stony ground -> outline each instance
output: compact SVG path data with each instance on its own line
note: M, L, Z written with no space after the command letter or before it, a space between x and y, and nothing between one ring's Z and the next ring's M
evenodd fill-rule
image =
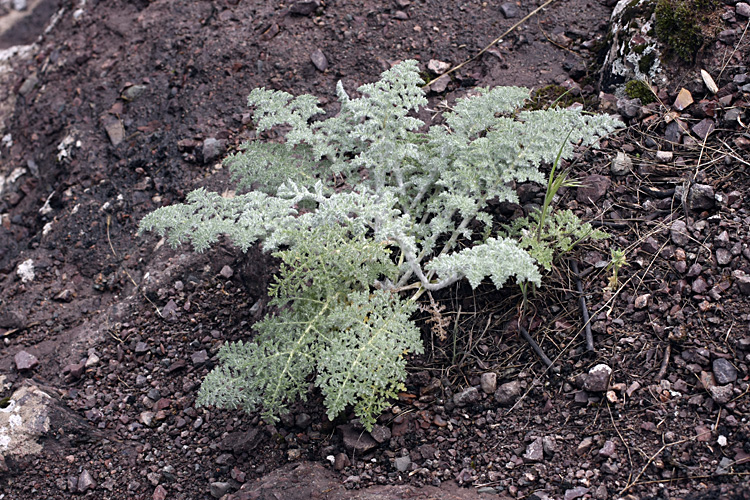
M719 5L722 37L702 48L695 66L677 65L680 76L656 91L659 99L648 105L597 90L597 60L613 5L577 0L554 3L503 35L540 4L451 3L414 1L298 2L127 0L81 2L41 0L18 12L12 2L0 2L0 21L24 11L32 15L0 24L0 425L0 449L14 414L23 418L12 430L41 445L0 456L0 499L65 498L329 498L693 498L747 498L750 451L749 411L750 309L750 134L746 3ZM349 89L370 81L395 61L416 57L426 70L432 58L454 66L474 56L500 36L503 40L429 89L433 110L479 85L524 85L542 90L534 102L542 106L559 97L559 85L590 110L620 114L627 127L594 151L583 152L571 168L585 186L562 193L559 202L611 233L613 238L581 248L549 275L547 290L534 296L523 324L555 364L548 371L518 334L519 292L460 286L441 297L456 335L443 343L425 331L427 355L412 360L407 389L368 434L348 414L329 422L315 391L274 426L240 412L195 408L195 393L222 343L251 335L251 325L264 313L265 289L275 264L255 249L244 257L225 244L202 256L167 248L152 237L135 238L138 221L153 208L181 200L195 186L230 189L219 159L252 134L244 97L256 86L319 95L332 107L337 79ZM541 202L540 186L523 186L521 205L497 207L498 216L509 218ZM577 261L596 351L587 351L573 262ZM612 287L611 249L623 249L627 262ZM712 74L719 92L710 92L698 69Z

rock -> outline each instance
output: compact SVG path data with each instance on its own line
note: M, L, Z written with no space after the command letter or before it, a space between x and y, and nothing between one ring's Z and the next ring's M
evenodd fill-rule
M734 126L738 124L742 120L743 114L743 110L739 108L732 108L726 112L723 118L724 124L730 126Z
M407 13L401 10L399 10L394 13L394 18L400 20L408 20L409 18Z
M513 404L521 393L521 386L519 381L510 381L499 386L494 395L495 400L501 405L505 406L509 406Z
M633 163L631 158L623 151L618 152L615 158L611 163L610 170L613 175L620 176L625 175L631 171Z
M81 362L81 363L67 365L63 370L63 375L66 375L66 380L73 381L77 380L81 378L85 371L85 363Z
M350 452L353 452L357 454L363 454L377 447L378 443L374 440L370 434L357 430L350 424L347 424L336 427L342 435L344 447Z
M476 403L481 399L480 393L476 387L469 387L458 393L453 396L453 401L457 406L461 407Z
M607 440L599 451L598 454L603 457L608 458L613 457L616 453L616 447L614 442L610 440Z
M588 373L584 378L583 389L590 392L604 392L607 390L612 370L607 364L598 364L590 369Z
M214 138L208 138L203 141L202 150L203 160L204 164L208 164L212 163L218 159L223 155L224 151L224 146L223 142Z
M296 416L295 421L296 426L302 429L306 429L311 425L312 418L309 414L305 413L301 413ZM388 432L389 435L390 433L387 427L385 428Z
M84 366L87 368L95 366L99 363L100 359L98 355L90 349L89 355L86 359Z
M39 82L39 80L36 73L31 73L24 81L18 91L19 95L25 96L29 94Z
M608 177L596 174L592 174L580 179L581 185L578 189L576 198L579 202L586 203L595 203L604 195L611 184L611 179Z
M136 343L135 349L135 353L138 354L142 354L149 351L149 347L148 344L142 341L140 341Z
M122 96L124 100L130 101L134 101L144 93L147 87L144 85L131 85L126 88L123 92Z
M430 82L430 91L437 93L441 93L445 91L447 87L451 80L449 75L444 75Z
M27 9L28 4L27 0L12 0L12 8L17 11L22 11Z
M428 69L437 75L441 75L447 71L451 66L449 63L437 60L431 59L428 64Z
M724 404L730 401L732 397L733 391L732 385L730 384L728 385L718 385L709 387L708 391L712 399L718 404Z
M706 138L715 128L715 123L712 119L705 118L691 128L692 131L702 140L706 139Z
M687 203L690 210L694 210L698 211L703 210L707 210L713 208L715 204L715 194L713 189L711 186L703 184L695 184L690 187L687 199Z
M166 500L168 491L161 485L158 485L155 489L153 494L152 496L152 500Z
M207 362L209 358L207 351L204 348L203 350L196 352L191 355L191 360L194 365L201 365Z
M684 246L688 244L690 240L690 237L688 233L686 223L681 220L676 220L671 224L670 229L670 233L671 239L673 243L679 246Z
M592 448L594 443L592 437L586 437L579 443L576 449L576 454L580 456L584 455Z
M307 16L314 13L318 8L320 4L318 0L300 0L291 5L289 12L290 14L302 16Z
M231 488L231 484L228 482L212 482L209 486L209 490L212 497L216 498L220 498L229 492Z
M657 151L655 157L656 161L660 163L668 163L672 161L673 159L673 153L670 151Z
M482 373L480 380L480 385L483 392L487 394L492 394L496 391L497 387L497 374L493 372Z
M735 42L737 35L737 31L733 29L726 29L721 31L717 34L717 38L721 41L726 44L731 44Z
M540 437L532 441L527 447L525 453L523 457L524 458L530 461L542 461L544 457L544 452L543 439Z
M666 127L665 132L665 139L670 142L675 144L679 144L681 140L683 135L687 130L687 124L679 119L675 119L669 123Z
M740 291L743 295L750 295L750 276L744 274L735 276L735 281L737 284Z
M38 366L39 362L37 357L25 351L20 351L14 356L14 360L17 370L20 371L31 370Z
M702 266L700 264L696 263L692 265L691 265L689 269L688 268L687 276L693 278L691 277L696 277L700 275L703 270Z
M436 457L437 451L433 445L427 444L422 444L418 449L420 456L424 459L432 459Z
M597 500L607 500L609 497L608 491L606 486L602 484L597 487L594 493L594 498Z
M558 448L556 439L552 436L545 436L542 438L543 450L545 455L551 457L557 452Z
M708 289L708 285L706 281L702 277L698 277L698 278L694 280L691 287L693 292L697 294L704 294Z
M397 457L394 462L396 469L400 472L405 472L409 469L411 465L411 461L410 457L407 456L403 457Z
M721 358L718 358L713 361L712 370L717 384L720 385L730 384L736 381L738 376L738 370L734 367L732 363L725 359Z
M511 2L506 2L508 3L503 3L500 7L501 12L506 19L515 18L520 15L518 8L516 4Z
M87 469L84 469L80 474L78 478L77 484L77 488L78 492L82 493L87 491L95 489L96 483Z
M0 328L12 329L21 328L24 326L27 320L25 316L21 313L17 311L7 310L0 311Z
M392 435L391 431L388 427L381 425L374 425L372 430L370 433L374 440L381 444L390 440Z
M319 71L324 72L328 67L328 62L326 57L320 49L317 49L311 53L310 58L314 65Z
M246 432L236 432L228 434L221 442L219 446L223 450L230 450L236 455L252 452L263 440L266 435L256 427L252 427Z
M25 283L33 281L35 277L34 265L32 259L27 259L17 266L16 275L20 278L22 283Z
M151 427L152 424L154 419L155 413L150 411L145 411L140 414L139 418L142 423L147 427Z
M743 2L738 2L735 6L735 11L737 15L746 18L750 18L750 4Z
M730 251L724 248L720 248L716 250L716 256L718 264L722 266L725 266L730 263L732 259L732 255Z
M636 118L639 114L642 106L640 99L619 98L616 104L618 113L625 118L628 119Z
M694 102L692 95L687 89L681 88L673 104L674 109L681 111L685 109L689 106Z
M51 433L55 433L54 439L59 446L72 446L70 439L92 439L91 434L92 430L89 423L40 388L27 381L21 387L11 394L10 398L0 412L0 452L6 458L10 456L19 457L36 454L42 451L42 441ZM64 429L66 433L57 435L58 429Z
M340 471L347 467L351 465L350 461L348 457L345 453L339 453L335 456L333 465L335 470Z
M647 307L651 296L651 294L643 294L636 297L636 298L634 302L634 307L637 309L643 309Z
M736 464L734 461L727 457L722 457L716 469L715 470L715 474L720 475L730 474L732 471L732 466Z
M571 489L566 490L564 494L564 500L573 500L581 497L585 495L589 492L589 488L583 487L584 486L579 486Z
M107 113L101 116L101 122L103 127L104 127L110 141L113 146L117 146L125 139L125 132L124 127L119 118L111 114Z

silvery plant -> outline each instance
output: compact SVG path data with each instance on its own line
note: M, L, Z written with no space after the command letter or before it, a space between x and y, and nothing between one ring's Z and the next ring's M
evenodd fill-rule
M330 420L349 407L368 429L403 386L408 355L424 352L419 326L412 320L420 297L466 279L473 288L488 279L499 289L513 279L518 285L539 284L554 251L567 249L592 231L571 213L533 214L507 228L496 229L487 207L491 200L517 202L516 186L523 181L547 182L539 168L572 156L575 147L593 145L620 124L615 119L570 109L521 110L530 91L518 87L479 88L442 115L441 124L428 127L415 114L427 104L416 61L405 61L384 72L380 81L358 87L359 98L348 95L340 81L336 89L341 108L335 116L322 120L311 119L323 113L316 97L263 89L252 90L247 102L253 107L257 137L225 160L240 193L230 198L200 188L188 194L185 203L159 208L141 221L140 232L155 230L174 245L188 241L201 253L225 234L243 252L257 243L280 260L280 269L268 291L272 312L256 324L247 341L228 343L219 351L219 364L204 380L198 398L198 404L258 411L271 422L288 410L288 404L307 395L311 381L321 392ZM283 142L262 141L261 134L272 129L285 132Z

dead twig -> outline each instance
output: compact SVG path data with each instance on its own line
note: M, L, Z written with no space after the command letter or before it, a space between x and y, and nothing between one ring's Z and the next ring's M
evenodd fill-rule
M656 382L663 380L666 374L671 353L671 345L667 344L662 362L661 363L660 369L656 376Z
M520 323L520 318L518 327L521 335L529 344L534 352L535 352L548 368L552 366L552 361L548 358L544 352L535 340L531 337L529 333Z
M480 57L484 53L497 43L525 22L550 4L556 0L548 0L520 20L476 54L462 63L450 69L441 75L441 77L447 76ZM429 86L429 84L423 85L423 89Z
M655 458L661 454L665 450L673 446L681 444L686 442L693 441L707 434L711 434L711 431L706 431L695 436L670 443L665 444L660 447L659 450L649 457L646 463L633 481L629 481L628 484L618 493L619 497L625 493L638 483L638 481Z
M580 278L578 264L576 260L571 260L570 262L576 283L576 287L579 294L579 303L582 313L584 325L584 330L587 350L590 352L594 352L595 350L590 322L590 316L587 308L585 296L583 290L582 282Z

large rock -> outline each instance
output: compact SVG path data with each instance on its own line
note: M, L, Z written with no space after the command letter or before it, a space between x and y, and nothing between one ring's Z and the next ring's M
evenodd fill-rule
M428 498L434 500L465 500L498 499L497 494L484 494L472 488L462 488L452 481L444 481L439 487L425 486L416 489L410 484L394 485L376 485L352 491L346 488L345 484L357 484L360 478L352 475L343 482L340 475L315 462L299 462L293 464L289 464L277 469L265 476L243 484L240 490L225 497L226 500L276 499L293 500L307 500L321 498L328 500L383 500ZM407 461L402 459L397 464L408 470Z
M648 34L650 30L643 29L649 22L653 22L655 1L650 0L620 0L613 10L610 20L610 30L608 38L611 42L602 68L601 83L603 89L608 90L632 80L645 80L657 85L664 83L664 77L661 64L662 48L655 37Z
M359 455L366 453L378 446L378 444L369 433L355 429L352 425L347 424L338 426L338 429L342 436L344 445L346 449Z
M7 459L40 453L47 442L58 439L74 441L88 438L87 434L93 432L88 424L79 416L60 403L55 397L52 389L46 390L27 382L10 396L7 406L0 408L0 461L11 464ZM66 446L73 446L69 442Z
M584 390L591 392L603 392L607 390L609 383L612 370L607 364L598 364L589 370L588 374L585 377L583 386Z
M664 88L682 72L693 71L692 65L678 63L683 62L691 62L701 47L713 47L712 40L704 39L709 30L704 30L700 36L695 34L702 31L697 26L705 16L687 0L676 0L672 2L657 2L653 0L619 0L613 10L610 20L610 27L607 39L610 43L602 68L600 84L604 91L611 92L616 89L622 90L625 83L632 80L647 81L659 88ZM687 16L680 13L686 8Z
M513 405L519 396L520 396L522 389L521 385L519 381L510 381L499 386L494 395L495 399L500 405L507 406Z

